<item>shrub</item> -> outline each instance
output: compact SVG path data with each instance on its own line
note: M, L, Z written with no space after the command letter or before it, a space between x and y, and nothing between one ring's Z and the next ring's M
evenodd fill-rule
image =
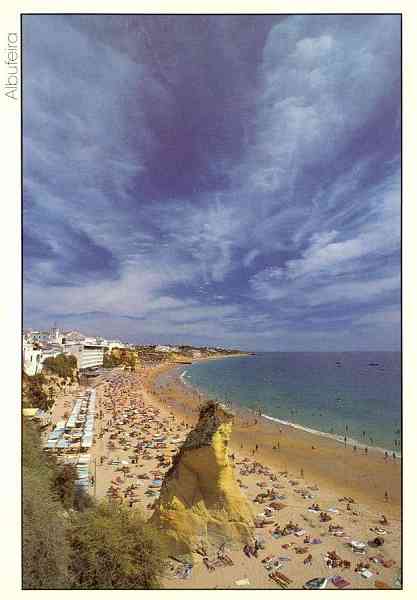
M24 589L44 589L65 588L69 587L68 569L69 563L70 548L67 538L67 532L68 524L62 516L62 506L56 498L52 490L55 473L53 461L47 460L40 447L40 437L35 425L24 423L23 428L22 462L23 470L23 487L22 510L23 527L22 548L22 584Z
M71 558L71 571L73 579L73 588L80 589L151 589L160 587L159 579L162 574L165 555L157 532L144 519L138 510L130 510L113 502L104 502L75 516L71 534L72 553Z
M41 373L33 376L26 376L23 380L25 388L25 400L27 404L36 408L39 408L45 411L49 410L53 404L53 398L48 396L43 386L46 384L46 378Z
M56 497L62 504L65 509L74 508L76 491L75 485L75 481L77 478L77 473L76 468L72 465L64 465L60 467L56 466L54 469L55 472L52 485L52 490Z

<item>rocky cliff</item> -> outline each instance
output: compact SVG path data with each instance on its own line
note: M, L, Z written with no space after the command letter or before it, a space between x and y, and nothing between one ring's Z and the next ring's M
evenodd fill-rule
M212 544L219 545L224 542L235 545L251 540L253 536L253 515L248 502L238 486L228 455L228 448L234 415L220 403L208 402L202 407L197 425L189 434L166 475L161 490L151 521L159 528L168 545L171 554L194 560L199 556L195 554L196 549Z

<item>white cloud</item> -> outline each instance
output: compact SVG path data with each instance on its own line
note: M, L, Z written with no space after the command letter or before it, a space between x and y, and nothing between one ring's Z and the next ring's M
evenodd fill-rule
M315 291L306 294L306 300L307 304L314 306L322 304L339 303L348 303L352 302L365 303L373 300L379 296L388 292L394 292L399 290L400 282L399 274L389 277L371 279L364 281L353 281L343 282L326 285Z
M270 33L264 51L264 91L257 115L257 135L252 153L252 167L248 171L251 184L258 190L292 190L297 175L308 166L333 160L350 141L352 137L367 121L387 93L398 92L399 64L399 20L374 17L362 22L361 36L355 35L346 26L346 18L336 19L295 17L276 25ZM382 51L385 42L390 49L396 40L397 44L394 54Z

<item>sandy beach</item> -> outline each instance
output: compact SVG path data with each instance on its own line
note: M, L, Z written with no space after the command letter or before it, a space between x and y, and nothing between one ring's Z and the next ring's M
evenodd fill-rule
M230 455L239 484L251 503L255 515L263 515L263 526L255 529L261 546L256 556L246 556L242 548L228 548L227 553L232 563L226 566L213 559L214 569L198 563L190 571L173 559L163 583L165 588L237 588L301 588L309 580L316 577L339 578L328 582L328 588L346 587L352 589L398 586L401 562L401 461L385 460L383 454L371 450L366 454L329 439L271 422L248 411L240 411L236 418L231 443ZM204 397L197 391L181 382L176 365L166 364L160 367L142 368L133 373L115 370L96 382L98 409L95 443L91 453L95 480L90 492L99 499L110 496L150 516L163 476L190 429L197 422L199 406ZM383 546L367 545L365 553L353 552L350 541L371 542L376 538L383 539ZM283 574L284 581L271 579L270 574L276 571ZM320 511L308 509L317 504ZM381 524L383 514L387 521Z

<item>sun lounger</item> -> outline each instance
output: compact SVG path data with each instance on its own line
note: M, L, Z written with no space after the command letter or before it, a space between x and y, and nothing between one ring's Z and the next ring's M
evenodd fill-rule
M283 589L287 589L288 585L287 583L286 583L277 576L277 572L273 572L269 574L269 577Z
M292 583L292 580L284 574L280 572L278 572L277 571L276 576L283 581L288 585Z

